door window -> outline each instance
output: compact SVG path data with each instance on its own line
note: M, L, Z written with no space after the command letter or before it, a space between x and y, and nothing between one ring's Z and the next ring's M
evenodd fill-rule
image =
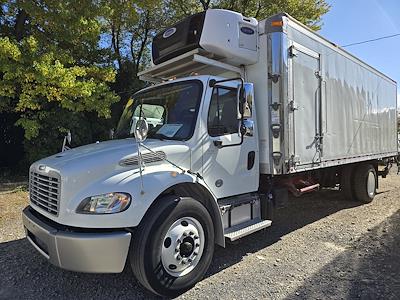
M221 87L214 88L210 104L209 112L208 117L208 131L209 135L213 137L218 136L236 133L238 133L237 106L237 89L233 88Z

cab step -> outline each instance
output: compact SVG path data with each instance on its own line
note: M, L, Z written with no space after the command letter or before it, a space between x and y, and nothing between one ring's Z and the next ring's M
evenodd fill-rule
M225 230L225 235L224 233L225 238L226 238L231 241L234 241L248 235L265 228L271 226L272 222L271 220L263 220L259 218L255 219L253 219L248 221L231 227Z

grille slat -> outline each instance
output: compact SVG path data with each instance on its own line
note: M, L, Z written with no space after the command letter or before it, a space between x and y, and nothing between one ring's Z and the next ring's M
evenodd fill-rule
M47 191L45 187L38 186L40 185L36 185L32 188L37 189L43 191L43 192L53 194L53 196L52 195L48 195L50 196L55 197L57 200L58 194L57 190L56 188L56 192L48 190ZM53 188L52 190L54 190Z
M33 194L32 197L35 201L39 202L44 205L46 205L46 207L50 207L52 209L57 210L57 204L52 203L44 199L37 195Z
M56 198L48 197L50 196L43 193L36 189L36 187L33 187L32 189L32 193L36 195L38 195L38 197L46 201L55 201L56 206L57 205L58 199Z
M38 183L52 187L55 186L53 187L58 187L58 182L50 180L48 180L41 178L34 178L33 180Z
M53 215L58 216L60 195L60 179L58 174L54 174L54 176L45 175L34 172L30 172L30 197L31 203Z
M46 205L41 203L41 202L36 201L35 204L37 206L40 208L41 208L53 214L57 214L57 210L50 207Z

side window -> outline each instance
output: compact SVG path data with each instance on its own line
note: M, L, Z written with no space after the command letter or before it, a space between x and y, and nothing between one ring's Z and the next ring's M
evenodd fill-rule
M238 133L237 106L237 89L232 88L232 89L221 87L214 88L210 104L208 116L208 131L209 135L214 137L217 136L225 135L234 133Z

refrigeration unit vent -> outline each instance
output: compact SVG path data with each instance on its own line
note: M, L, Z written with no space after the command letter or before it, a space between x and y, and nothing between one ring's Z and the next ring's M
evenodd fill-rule
M199 47L200 38L204 22L205 12L196 14L186 18L182 21L156 35L153 40L152 45L152 51L153 63L157 65L170 59L189 51Z

